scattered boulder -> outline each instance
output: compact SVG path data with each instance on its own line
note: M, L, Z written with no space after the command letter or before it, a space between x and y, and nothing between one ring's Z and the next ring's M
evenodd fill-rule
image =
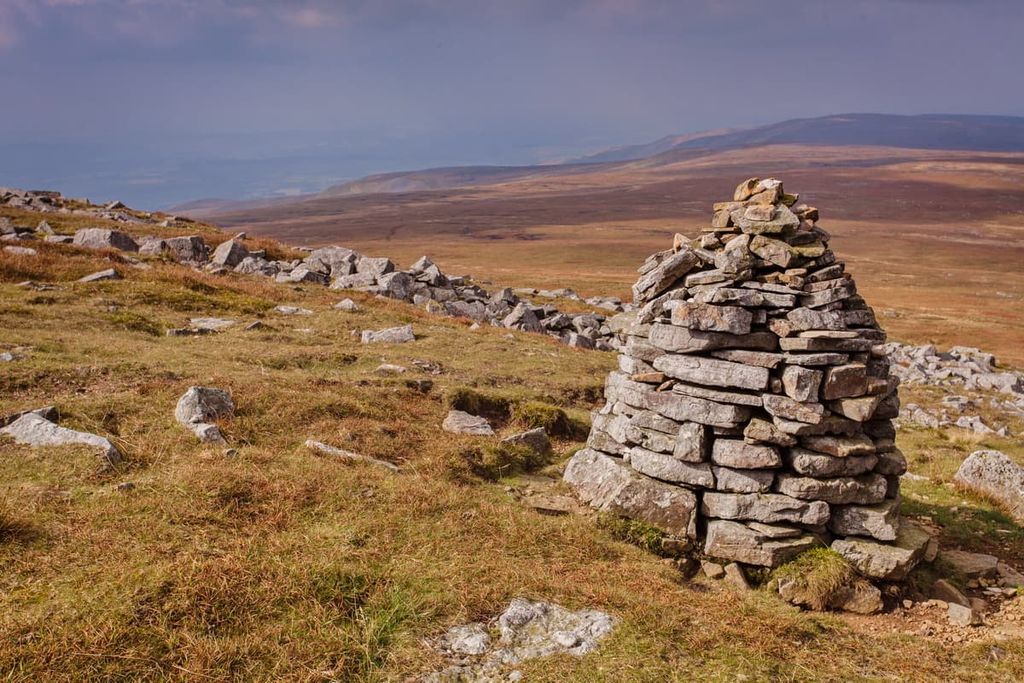
M502 439L501 443L511 445L521 445L526 447L539 454L545 454L551 452L551 442L544 428L541 427L515 434Z
M542 332L543 328L540 323L539 319L530 306L524 303L519 303L502 321L502 325L507 328L531 332Z
M374 331L370 330L364 330L361 334L361 343L365 344L374 343L405 343L414 341L415 339L411 324L407 325Z
M442 428L448 432L462 434L467 434L481 436L493 436L494 432L488 421L484 418L472 415L463 411L453 410L449 411L442 424Z
M724 576L724 580L735 588L743 591L747 591L751 590L751 586L742 567L737 562L733 562L726 565L723 570Z
M0 429L0 433L10 436L18 443L38 447L82 444L98 449L106 464L111 465L120 462L122 457L119 451L108 439L91 433L81 432L62 427L43 416L39 411L25 413L9 424Z
M87 228L76 231L71 244L79 247L93 249L116 249L121 251L138 252L140 247L130 235L122 231L98 228Z
M6 253L18 256L34 256L38 254L36 250L28 247L10 246L5 246L2 250Z
M334 305L333 308L347 312L357 312L361 310L360 306L350 298L346 298Z
M932 585L930 597L934 599L941 600L945 602L959 604L970 608L970 600L960 590L946 579L938 579Z
M218 266L223 266L229 268L234 268L240 264L245 258L249 256L249 252L247 248L234 239L230 239L217 246L212 255L211 260L211 264Z
M312 315L314 311L299 307L284 305L278 305L274 310L278 313L284 315Z
M947 609L947 615L950 622L957 626L966 627L982 624L981 616L970 606L966 606L955 603L949 603Z
M989 450L982 450L974 452L965 459L955 475L955 481L969 488L992 498L1002 504L1017 521L1024 523L1024 468L999 451Z
M234 402L227 391L215 388L193 386L179 399L175 411L175 418L179 423L193 431L202 442L224 444L226 441L218 428L212 421L232 416L235 410Z

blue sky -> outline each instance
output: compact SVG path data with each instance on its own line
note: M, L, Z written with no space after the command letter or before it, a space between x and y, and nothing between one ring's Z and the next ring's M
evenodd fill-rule
M991 0L708 1L622 0L298 0L0 0L0 185L45 185L101 199L115 197L153 207L205 196L250 196L306 191L369 173L429 166L478 163L519 164L569 157L611 146L649 141L662 135L844 112L1023 114L1024 2Z

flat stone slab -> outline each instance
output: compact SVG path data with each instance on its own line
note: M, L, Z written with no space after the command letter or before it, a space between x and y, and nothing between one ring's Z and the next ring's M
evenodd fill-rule
M853 536L870 537L883 541L894 541L897 537L900 521L900 498L894 498L872 506L833 506L832 511L832 516L829 522L829 529L839 536Z
M273 310L277 313L283 315L312 315L314 311L304 308L286 305L279 305Z
M635 446L626 453L625 458L634 469L641 473L663 481L706 488L714 487L714 478L709 464L686 462L677 459L670 455L647 450Z
M721 387L732 387L753 390L761 390L767 387L769 379L769 369L723 360L693 356L663 355L653 362L655 368L674 378L693 383Z
M190 318L190 324L193 328L206 330L219 331L235 325L237 321L212 317Z
M745 493L764 493L770 491L775 478L775 472L770 470L734 469L716 466L711 468L714 476L716 490L722 492Z
M850 537L833 541L831 548L847 559L858 572L866 577L888 581L898 581L904 579L909 573L925 556L929 547L934 541L923 528L904 519L901 524L894 543L888 544L874 540Z
M565 469L564 480L575 488L581 500L597 509L644 521L679 537L696 538L696 519L697 497L692 491L655 480L638 473L621 460L590 449L582 449L571 458Z
M787 522L808 526L817 526L825 524L829 520L830 506L822 501L806 501L779 494L766 493L737 494L708 491L702 495L701 513L707 516L721 519L748 520L767 523Z
M13 438L17 443L39 447L45 447L82 444L97 449L108 464L116 464L122 459L119 450L107 439L95 434L77 431L62 427L47 419L38 413L31 412L22 415L17 419L0 430L0 434L5 434Z
M123 279L119 273L114 269L110 269L102 270L83 277L77 281L81 283L88 283L101 281L118 280Z
M768 469L782 466L782 461L779 452L775 447L767 445L749 444L742 440L718 438L714 442L712 448L711 459L714 464L725 467L744 469Z
M662 350L674 353L688 353L724 349L748 349L762 351L775 351L778 346L778 337L769 332L755 332L745 335L735 335L727 333L692 330L672 325L656 323L651 326L649 343Z
M791 448L786 457L787 465L798 474L819 478L842 477L857 476L872 471L878 460L876 456L872 455L839 457L798 448Z
M507 668L532 659L547 657L560 654L581 657L596 650L600 642L613 631L618 622L617 618L607 613L591 609L572 611L554 603L514 597L507 609L498 617L494 626L499 638L494 638L487 624L478 622L452 627L439 640L436 648L456 662L421 679L425 683L451 683L458 681L488 682L518 680L509 676Z
M999 559L989 554L975 553L957 550L941 550L938 555L939 559L952 567L966 578L990 578L997 575Z
M725 332L741 335L750 333L752 318L752 313L745 308L733 306L724 306L683 301L678 303L672 308L671 319L673 324L678 326L696 330Z
M411 324L402 326L384 329L375 331L371 330L364 330L361 334L361 343L365 344L374 343L405 343L414 341L415 338Z
M819 541L812 534L802 534L788 538L779 538L755 530L738 522L714 519L708 522L704 553L710 557L766 567L776 567L787 562L803 552L819 545Z
M775 486L778 492L798 499L824 501L831 504L873 504L882 502L885 498L887 490L887 482L883 476L876 474L868 474L857 477L840 477L825 479L798 476L788 473L779 473Z

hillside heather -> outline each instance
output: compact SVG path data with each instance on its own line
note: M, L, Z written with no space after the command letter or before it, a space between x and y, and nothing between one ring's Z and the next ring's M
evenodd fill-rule
M903 378L895 444L906 456L900 514L928 532L941 550L936 559L881 587L882 612L866 615L832 610L822 596L859 579L842 557L817 549L769 572L727 564L681 545L661 528L579 504L561 478L567 461L583 448L617 354L597 349L622 343L617 307L632 308L609 298L577 300L564 291L518 292L444 272L441 261L400 267L377 254L366 256L375 281L328 283L358 275L363 256L340 247L328 268L311 267L311 253L268 239L231 235L209 224L41 193L0 191L0 485L0 673L9 681L280 681L489 680L565 681L804 680L913 680L1004 681L1024 678L1024 604L1014 583L1024 569L1024 525L1005 502L955 479L963 461L976 451L1000 451L1004 468L1024 462L1019 374L980 351L892 345L892 374ZM34 447L9 431L17 423L90 434L106 439L117 454L86 444ZM493 435L459 434L462 413L481 420ZM528 622L581 629L542 634L515 629ZM453 315L455 300L478 315Z

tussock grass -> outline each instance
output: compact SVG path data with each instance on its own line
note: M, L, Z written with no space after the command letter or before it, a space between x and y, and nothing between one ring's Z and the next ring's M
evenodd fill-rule
M463 386L457 386L447 390L444 395L446 404L452 409L463 411L475 415L501 420L509 419L511 400L494 394L480 391L471 387Z
M35 529L23 516L11 509L10 505L5 501L0 501L0 544L10 544L26 542L35 536Z
M597 519L597 525L608 532L616 539L661 556L671 556L665 546L665 541L670 537L664 532L640 520L631 519L610 514L600 514Z
M589 425L580 421L572 419L561 407L534 400L515 403L512 408L512 418L527 429L544 428L549 436L581 440L585 440L589 429Z

